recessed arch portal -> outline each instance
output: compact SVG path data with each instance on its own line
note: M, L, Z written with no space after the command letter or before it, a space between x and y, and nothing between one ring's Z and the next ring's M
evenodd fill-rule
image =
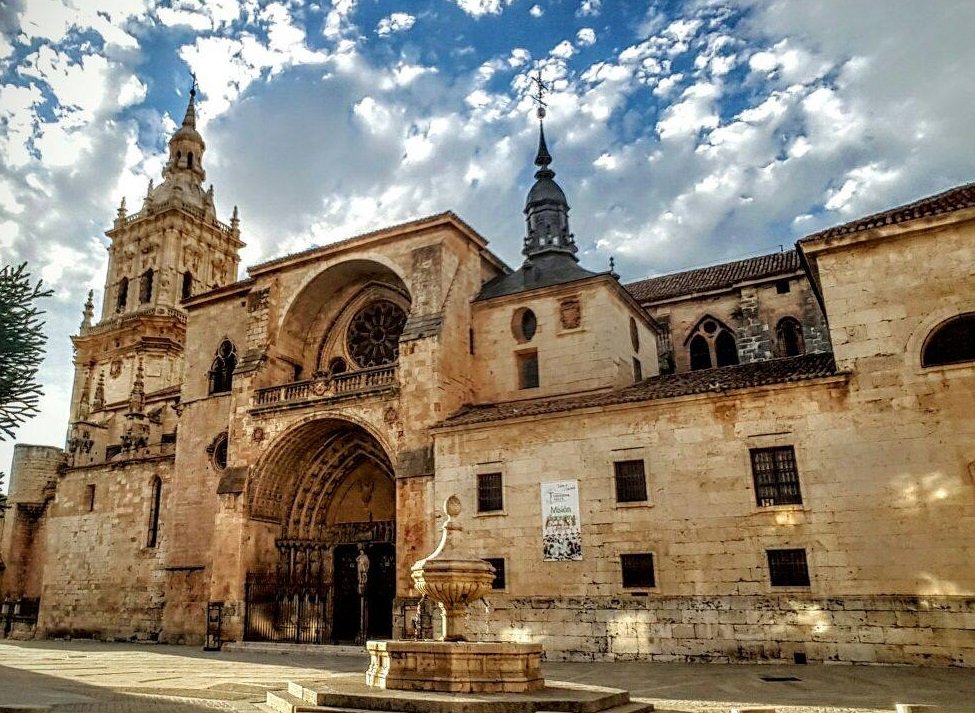
M363 425L344 418L321 416L298 423L276 439L254 469L249 480L247 504L250 518L270 524L269 534L275 541L262 548L264 561L253 561L246 583L245 638L253 640L293 641L299 643L360 642L367 636L389 637L392 632L392 609L395 592L395 490L392 462L378 435Z
M393 470L390 458L377 437L362 425L345 419L326 417L307 421L293 427L275 441L255 467L251 480L248 502L251 518L281 524L281 535L287 537L313 537L321 527L340 522L350 522L356 511L367 522L395 516L381 500L376 500L377 490L393 492ZM335 496L345 497L351 482L361 482L368 471L375 477L372 486L365 485L363 509L337 512L331 507Z

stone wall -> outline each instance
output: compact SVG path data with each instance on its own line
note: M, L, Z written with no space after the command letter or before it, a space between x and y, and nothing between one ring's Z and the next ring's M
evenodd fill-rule
M737 286L720 292L701 295L693 294L662 302L645 304L648 311L655 317L669 320L676 371L682 372L690 370L688 342L696 327L705 316L710 316L720 321L735 333L741 363L759 361L779 356L775 329L781 319L792 316L802 324L806 353L827 352L831 350L823 316L806 276L787 275L779 279L772 278L761 282ZM788 291L779 292L779 283L788 283Z
M611 278L604 281L587 281L581 284L572 283L473 303L475 401L481 403L575 393L627 385L634 381L633 358L639 359L643 377L658 374L656 335L629 302L620 297ZM518 355L535 352L538 359L539 387L530 389L519 387ZM533 310L538 328L530 340L520 335L520 316L525 309ZM630 317L636 324L639 349L635 349L630 334Z
M40 597L41 582L47 559L45 544L45 516L47 505L64 461L64 452L57 447L17 444L14 448L8 485L8 508L0 517L0 562L4 565L0 570L0 598Z
M729 662L758 661L793 663L799 653L809 662L886 663L921 665L975 666L975 597L911 596L817 597L794 594L778 596L592 597L521 597L489 596L490 613L472 606L469 633L481 640L500 638L543 644L548 660L591 661Z
M66 472L58 486L57 495L48 512L46 542L48 565L45 569L38 628L42 636L97 636L101 638L156 640L161 630L164 599L166 551L169 545L165 521L171 511L173 458L169 457L102 466L72 469ZM153 477L162 479L159 536L155 547L149 547L148 539ZM94 486L94 508L90 507L90 486Z

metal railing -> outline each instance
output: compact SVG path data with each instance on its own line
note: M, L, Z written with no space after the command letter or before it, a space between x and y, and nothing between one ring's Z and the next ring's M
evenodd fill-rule
M331 398L346 394L367 392L386 388L397 383L397 364L390 364L361 370L283 384L255 390L254 405L261 406Z

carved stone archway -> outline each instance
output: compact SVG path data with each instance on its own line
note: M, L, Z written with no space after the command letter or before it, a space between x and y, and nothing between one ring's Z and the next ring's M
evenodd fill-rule
M247 502L250 518L277 525L274 552L248 574L244 639L315 643L361 641L367 636L390 637L395 586L395 491L391 461L378 439L358 424L335 418L321 418L300 424L279 437L257 465L249 483Z

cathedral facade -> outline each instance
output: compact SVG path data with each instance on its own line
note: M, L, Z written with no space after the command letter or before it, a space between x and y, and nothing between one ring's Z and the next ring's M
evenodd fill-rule
M542 642L550 657L578 660L787 660L975 665L975 188L968 186L808 236L789 251L631 283L580 266L563 194L542 132L526 207L525 263L513 270L488 249L487 241L452 212L434 215L251 266L238 280L241 233L236 207L228 224L217 219L212 188L204 190L204 150L192 96L158 187L151 184L137 213L120 206L114 222L100 320L89 298L75 345L75 376L66 448L17 445L0 548L0 635L128 639L191 643L245 640L323 644L431 634L429 609L411 588L410 565L433 549L441 502L452 493L461 497L467 544L496 567L490 612L471 612L468 636Z

